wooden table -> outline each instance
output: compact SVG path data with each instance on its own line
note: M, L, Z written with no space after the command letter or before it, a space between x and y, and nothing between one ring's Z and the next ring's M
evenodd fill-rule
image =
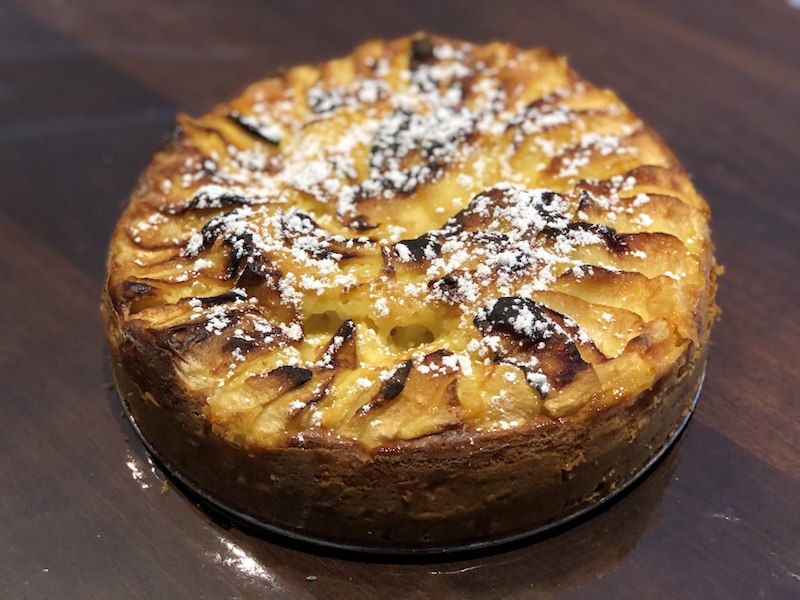
M784 0L608 2L403 1L377 2L159 0L28 0L0 5L0 499L0 597L9 599L168 598L584 598L800 598L800 343L800 241L800 11ZM650 476L610 506L557 533L498 551L432 562L376 559L310 550L281 540L257 537L207 515L149 460L112 391L98 307L107 240L138 174L181 109L197 115L277 67L344 54L367 36L391 37L422 29L483 41L501 37L523 46L546 45L569 56L574 66L592 82L613 87L660 134L683 161L711 206L718 257L726 267L718 298L724 315L714 332L710 366L697 412L679 443Z

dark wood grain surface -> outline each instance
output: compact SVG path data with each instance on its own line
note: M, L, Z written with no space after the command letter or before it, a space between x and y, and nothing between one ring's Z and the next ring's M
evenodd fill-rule
M437 598L800 598L800 272L800 11L785 0L695 0L530 2L413 0L403 2L208 0L30 0L0 3L0 599L175 598ZM278 67L343 54L369 36L393 37L420 29L482 41L502 38L526 47L544 45L568 55L573 65L592 82L613 87L676 151L711 206L718 257L727 269L718 295L724 318L715 328L709 370L697 411L681 441L649 477L610 506L554 534L501 550L431 562L376 559L320 551L250 534L204 512L153 464L123 418L110 379L98 309L107 240L136 178L180 109L197 115Z

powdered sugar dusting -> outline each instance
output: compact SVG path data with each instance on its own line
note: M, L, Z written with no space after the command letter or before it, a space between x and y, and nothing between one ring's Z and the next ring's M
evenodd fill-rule
M602 209L606 224L624 220L635 232L658 230L658 204L633 171L592 180L585 175L599 166L638 160L635 135L642 127L617 101L604 98L564 71L552 86L539 79L543 65L556 62L514 50L500 59L478 58L470 44L441 42L405 62L396 57L364 55L351 71L265 88L224 111L225 126L215 130L213 120L202 122L212 140L183 154L169 177L153 184L164 206L134 219L127 233L132 243L153 252L151 259L135 261L142 275L165 280L183 301L187 321L202 329L202 343L226 343L225 363L216 386L246 377L251 355L266 368L290 366L331 374L341 368L338 355L348 340L332 331L345 320L354 323L354 336L373 351L358 355L359 373L348 382L350 393L373 393L397 375L397 366L411 360L413 371L433 378L477 375L502 352L502 340L493 332L478 332L472 322L499 298L531 299L556 289L568 274L577 281L602 273L622 273L615 257L643 260L649 257L608 225L593 224L590 215ZM561 336L589 348L592 338L567 316L557 323L522 307L513 318L512 330L523 338ZM544 397L555 388L533 355L513 363L524 371L524 379ZM323 405L295 398L288 409L294 415L304 413L315 428L327 422ZM614 326L613 314L601 311L598 318L604 328ZM661 275L680 282L687 273L677 269ZM439 332L448 328L460 334L444 340ZM590 129L599 114L603 127ZM338 397L336 384L324 393Z

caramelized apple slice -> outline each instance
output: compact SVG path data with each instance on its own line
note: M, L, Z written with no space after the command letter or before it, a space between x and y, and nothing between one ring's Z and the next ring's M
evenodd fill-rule
M396 439L414 439L435 433L459 424L462 420L463 410L457 396L457 384L458 370L452 353L441 350L425 357L411 368L400 392L388 400L380 401L372 400L366 407L374 406L374 409L359 411L345 430L357 431L360 439L365 440L370 447Z
M618 357L595 368L602 385L605 404L613 404L621 397L633 398L647 390L677 362L689 343L687 340L682 340L670 329L669 322L665 319L657 319L646 324L641 334L629 342L624 353Z
M587 301L567 294L551 291L534 291L531 298L553 310L574 320L580 329L588 335L605 358L612 358L623 352L628 341L640 333L644 323L642 318L630 310ZM593 360L591 355L582 351L581 356L588 362L595 364L602 361Z
M679 332L690 340L697 336L696 327L685 307L695 305L698 299L691 296L692 292L679 284L675 279L664 275L650 279L639 273L611 271L600 267L581 267L561 275L552 289L592 302L629 310L635 313L647 321L663 317L677 323Z
M597 223L612 227L619 233L637 233L645 231L661 232L672 235L681 240L693 252L704 242L708 235L706 217L701 210L690 205L673 196L658 194L642 194L635 196L626 196L613 203L599 201L588 194L582 194L578 209L578 217L593 223Z
M459 376L458 393L466 412L465 419L479 430L492 431L519 426L538 417L542 409L542 400L537 390L528 383L525 373L518 367L505 363L492 364L487 367L476 368L472 376Z
M608 174L604 175L597 180L583 180L577 183L575 192L588 191L604 202L613 201L617 198L625 196L634 197L641 193L646 194L667 194L674 197L699 210L707 215L709 210L703 199L699 196L684 172L677 164L668 166L646 165L637 167L623 174L609 178Z

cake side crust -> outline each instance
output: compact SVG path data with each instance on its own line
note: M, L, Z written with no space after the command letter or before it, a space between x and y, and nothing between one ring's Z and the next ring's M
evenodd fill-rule
M178 390L169 359L158 349L124 334L106 298L104 308L114 374L121 397L140 430L162 460L216 502L276 528L335 543L376 547L429 547L475 543L535 529L573 514L625 484L670 440L691 409L702 378L706 357L705 345L688 349L680 363L650 390L631 401L542 426L526 433L495 435L453 430L390 448L367 449L356 443L323 438L309 440L304 446L249 450L231 444L216 434L198 410L203 401Z

